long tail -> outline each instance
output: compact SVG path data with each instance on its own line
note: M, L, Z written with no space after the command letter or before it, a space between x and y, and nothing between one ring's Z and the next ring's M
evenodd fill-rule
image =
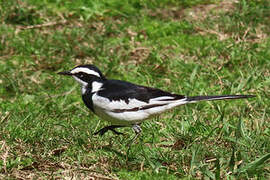
M236 99L251 98L256 96L253 95L222 95L218 96L195 96L187 97L186 101L189 101L187 102L192 103L200 101L209 100L207 101L216 100L231 99Z

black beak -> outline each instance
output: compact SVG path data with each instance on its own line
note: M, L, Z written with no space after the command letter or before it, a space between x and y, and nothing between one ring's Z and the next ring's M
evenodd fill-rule
M70 76L74 74L70 73L70 71L64 71L62 72L56 73L62 75L66 75Z

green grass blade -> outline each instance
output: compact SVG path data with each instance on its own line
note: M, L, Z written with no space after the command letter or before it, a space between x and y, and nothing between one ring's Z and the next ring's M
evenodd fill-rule
M270 153L267 154L257 159L252 162L249 163L245 166L239 169L238 169L237 173L242 173L247 172L251 173L255 171L257 170L255 169L259 169L262 168L263 165L265 165L265 162L270 159Z

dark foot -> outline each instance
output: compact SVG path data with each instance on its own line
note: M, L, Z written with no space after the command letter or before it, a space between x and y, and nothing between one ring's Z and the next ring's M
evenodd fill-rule
M134 143L137 138L141 133L142 130L139 124L135 124L137 125L133 125L132 127L135 133L135 135L128 145L127 156L128 157L131 145Z
M109 130L118 135L123 135L124 133L119 132L114 129L117 128L123 127L125 126L111 125L111 126L107 126L94 133L94 135L100 134L98 135L102 136L103 135Z

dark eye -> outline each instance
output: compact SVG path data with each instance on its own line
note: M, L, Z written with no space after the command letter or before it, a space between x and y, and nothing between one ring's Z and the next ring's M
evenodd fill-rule
M78 76L78 77L83 78L84 76L84 74L83 73L79 73Z

